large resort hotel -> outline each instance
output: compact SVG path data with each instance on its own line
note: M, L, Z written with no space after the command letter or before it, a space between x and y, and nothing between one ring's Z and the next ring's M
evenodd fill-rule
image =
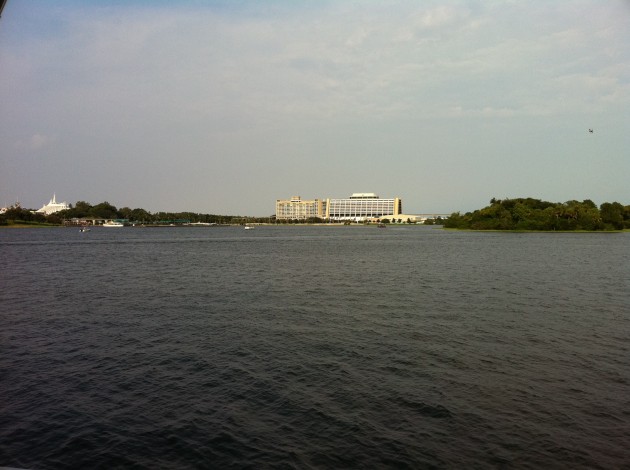
M402 202L400 198L392 198L382 199L374 193L354 193L349 198L341 199L324 199L302 200L300 196L293 196L290 200L276 200L276 220L303 220L315 217L326 220L349 221L363 221L376 220L382 218L395 218L408 217L402 215Z

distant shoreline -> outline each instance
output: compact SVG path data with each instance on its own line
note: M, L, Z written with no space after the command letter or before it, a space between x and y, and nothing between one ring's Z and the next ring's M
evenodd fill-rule
M606 233L613 234L617 233L630 232L630 229L614 230L507 230L493 229L489 230L448 228L438 225L410 224L388 224L387 227L428 227L452 232L456 231L461 232L492 233L577 233L581 234L594 233ZM342 223L321 223L285 224L263 223L255 223L248 225L261 227L270 226L295 227L308 227L313 226L336 227L360 226L365 227L377 227L377 224L367 224L355 223L350 225L346 225ZM130 226L127 228L201 228L240 227L245 226L242 224L219 224L212 226L197 227L188 225L152 225L140 225ZM34 229L43 228L52 228L69 229L78 228L75 226L68 226L48 224L20 224L0 225L0 229L5 229L30 228Z
M14 223L16 224L10 223L12 224L0 225L0 229L24 228L64 228L64 226L63 225L51 224L36 224Z

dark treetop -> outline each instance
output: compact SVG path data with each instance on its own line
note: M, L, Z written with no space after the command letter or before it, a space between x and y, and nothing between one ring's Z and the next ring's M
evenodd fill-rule
M454 213L447 219L444 225L448 228L483 230L550 230L573 231L577 230L594 231L602 231L621 230L630 228L630 205L624 206L617 202L601 204L599 208L590 200L585 200L581 202L573 200L562 203L554 203L531 198L522 198L498 200L493 198L487 207L464 214Z

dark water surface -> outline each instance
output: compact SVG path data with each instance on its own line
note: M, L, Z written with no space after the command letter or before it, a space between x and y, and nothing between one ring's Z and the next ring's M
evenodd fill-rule
M426 227L269 227L246 231L236 227L95 229L83 234L74 229L15 229L0 232L0 466L40 469L85 468L597 468L630 468L630 234L531 234L452 232Z

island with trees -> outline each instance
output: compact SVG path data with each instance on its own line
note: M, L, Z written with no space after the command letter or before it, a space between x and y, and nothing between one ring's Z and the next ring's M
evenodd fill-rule
M463 214L458 212L451 214L444 222L444 227L454 229L481 230L551 231L614 231L630 229L630 205L625 206L617 202L603 202L599 207L591 200L578 201L573 200L562 203L554 203L532 198L499 199L493 198L487 207Z

